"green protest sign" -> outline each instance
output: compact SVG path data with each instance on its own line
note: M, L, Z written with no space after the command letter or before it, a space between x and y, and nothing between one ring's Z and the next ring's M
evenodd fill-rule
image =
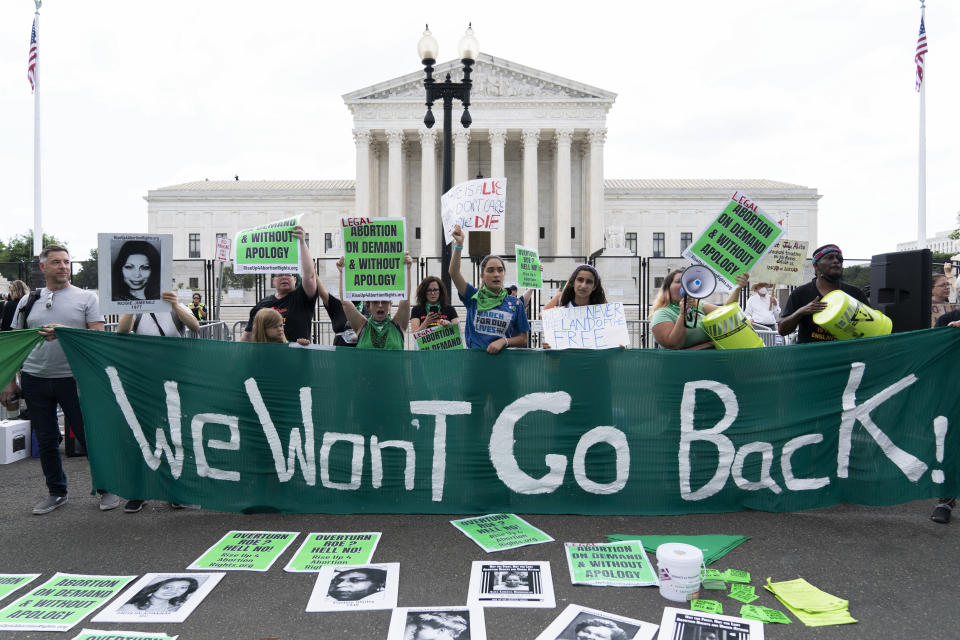
M189 566L187 570L204 570L208 569L231 570L266 571L270 568L279 555L283 553L299 534L295 532L249 531L230 531Z
M362 565L370 562L381 535L381 532L348 532L346 533L310 533L284 570L288 572L318 572L322 567L330 565Z
M516 245L515 249L517 268L518 288L533 288L538 289L542 288L542 278L540 258L537 249Z
M88 615L112 598L136 576L125 576L83 575L58 573L45 583L35 588L0 611L0 630L67 631Z
M14 591L27 584L42 574L0 574L0 599L3 599Z
M454 323L444 326L439 326L431 327L414 332L413 336L416 341L417 349L421 351L457 349L463 349L463 342L460 331L459 324Z
M488 553L534 544L538 544L553 541L553 538L514 514L489 514L483 516L450 521L453 525Z
M400 218L371 218L367 223L342 226L345 265L344 272L344 300L401 300L406 298L406 270L404 265L405 243L404 219Z
M369 351L287 349L211 340L183 340L60 328L56 332L77 380L89 438L99 444L89 450L92 484L118 494L204 506L209 510L314 513L556 513L656 515L751 510L784 511L818 508L842 502L879 506L960 493L960 431L947 426L960 422L960 394L943 392L960 359L960 330L941 328L813 345L731 351L682 352L634 350L540 352L510 349L494 357L480 350L373 353ZM229 362L214 376L195 362Z
M717 275L719 289L732 290L737 275L749 272L774 244L784 231L779 223L763 211L748 196L736 191L718 217L709 224L696 241L683 251L683 257L693 262L708 267Z
M234 272L238 274L247 273L298 273L300 269L299 264L299 242L292 232L294 227L300 224L301 215L299 215L238 232L235 238Z
M572 584L599 586L628 587L657 585L659 583L640 540L605 543L564 543L565 551Z
M145 633L130 631L106 630L84 629L71 640L177 640L178 636L172 636L162 633Z

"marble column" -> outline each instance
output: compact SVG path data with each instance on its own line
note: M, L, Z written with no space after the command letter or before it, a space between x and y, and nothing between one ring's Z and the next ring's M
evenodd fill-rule
M469 180L469 168L468 164L469 152L470 131L467 129L460 128L453 130L452 134L454 146L454 161L452 183L452 187ZM462 251L462 256L469 256L469 232L465 232L464 247Z
M388 178L387 201L387 217L404 217L403 196L402 161L404 137L404 130L396 129L386 130L388 145Z
M530 248L538 249L539 233L538 204L538 145L540 134L540 129L523 129L521 135L523 150L522 154L523 180L522 215L522 231L521 236L523 245Z
M353 133L356 149L355 209L356 216L365 217L370 215L370 130L355 129Z
M571 201L572 197L571 180L571 146L574 129L557 129L555 141L557 152L556 163L555 230L555 238L554 255L571 255L571 239L570 235L571 219Z
M506 178L505 167L504 152L507 129L497 128L489 131L488 137L490 145L490 177L495 178ZM491 254L502 255L506 253L505 244L505 235L504 224L501 229L491 232Z
M603 163L603 147L607 131L603 128L589 130L588 137L590 150L589 167L589 200L587 222L585 226L584 253L588 256L604 246L604 186Z
M421 235L420 254L424 256L434 256L439 255L438 230L438 219L436 173L436 144L438 132L434 129L420 128L419 133L421 144L421 204L420 219Z

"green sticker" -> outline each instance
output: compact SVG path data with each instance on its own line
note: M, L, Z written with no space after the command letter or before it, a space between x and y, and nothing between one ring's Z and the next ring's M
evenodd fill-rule
M298 532L242 531L230 531L189 566L187 570L207 570L211 569L228 570L267 571L273 564L279 555L283 553L299 534Z
M720 571L715 569L707 569L705 568L701 570L701 580L702 586L706 589L714 589L712 590L726 589L726 584Z
M456 322L445 326L431 327L414 332L413 336L416 341L417 349L422 351L431 350L464 349L463 342L459 326Z
M514 514L490 514L482 516L451 521L452 524L487 552L492 552L553 541L553 538Z
M723 572L722 577L727 582L748 584L751 580L751 576L749 572L735 569L728 569Z
M310 533L284 570L288 572L318 572L324 565L357 565L369 563L377 546L381 532L352 532L350 533Z
M657 577L647 557L640 540L599 543L564 543L572 583L599 586L646 586L658 584Z
M720 602L714 600L700 599L695 599L690 601L690 609L696 611L718 614L722 614L722 606Z
M301 215L299 215L241 231L236 234L234 268L234 273L271 273L275 272L292 273L299 273L299 241L292 233L294 227L300 224Z
M518 288L533 288L538 289L542 288L542 280L541 265L539 255L536 249L516 245L515 247L518 278Z
M761 607L768 622L783 624L791 624L792 620L784 613L775 609L765 607Z
M733 584L729 593L728 592L728 597L749 604L760 597L756 594L754 586L743 584Z
M785 614L778 610L756 605L747 604L741 607L740 614L741 617L770 623L791 624L792 622Z
M136 576L81 575L57 573L50 580L29 592L0 611L0 630L66 631L78 623L89 614L112 598Z
M406 270L404 265L405 251L404 220L400 218L372 218L368 223L342 227L344 244L344 300L401 300L406 298Z

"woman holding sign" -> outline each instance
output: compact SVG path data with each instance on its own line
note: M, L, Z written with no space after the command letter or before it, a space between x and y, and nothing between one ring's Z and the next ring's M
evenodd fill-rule
M391 318L392 300L372 301L366 302L365 306L369 312L369 318L363 316L352 303L344 305L343 309L351 326L358 336L357 348L370 349L404 350L404 331L410 318L410 288L411 276L410 271L414 259L406 252L404 258L407 271L406 280L407 297L398 304L396 315Z
M421 329L436 326L446 326L452 324L457 324L459 320L457 312L449 302L449 297L441 279L435 276L427 276L419 285L416 292L417 304L411 311L411 317L410 322L411 330L415 332Z
M702 317L720 307L716 305L702 302L696 299L691 299L691 309L687 309L685 297L681 283L682 268L669 272L665 278L654 304L650 322L655 341L663 348L675 350L694 350L715 348L702 327ZM748 283L745 275L738 275L737 286L724 304L732 304L737 301L739 290Z
M481 348L494 355L508 347L526 347L529 326L522 302L514 296L509 296L504 288L505 266L503 260L496 256L487 256L481 262L481 285L480 290L467 283L460 272L461 252L463 248L464 234L458 224L453 230L454 246L449 268L449 273L467 312L464 340L465 348Z
M550 309L558 306L563 307L576 307L607 303L607 301L599 273L593 266L586 264L578 265L568 279L563 289L544 305L544 309Z

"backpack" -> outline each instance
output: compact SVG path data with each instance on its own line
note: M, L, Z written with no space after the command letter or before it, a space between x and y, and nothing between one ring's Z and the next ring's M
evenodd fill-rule
M18 313L11 324L11 328L18 326L21 326L20 320L22 317L22 328L27 328L26 321L31 311L33 306L41 296L41 289L38 288L33 290L29 293L27 301Z
M185 327L183 323L175 312L171 312L172 319L180 337L184 337L184 331ZM141 320L145 314L137 314L133 324L132 333L136 333ZM166 335L160 325L153 313L149 313L162 337Z

